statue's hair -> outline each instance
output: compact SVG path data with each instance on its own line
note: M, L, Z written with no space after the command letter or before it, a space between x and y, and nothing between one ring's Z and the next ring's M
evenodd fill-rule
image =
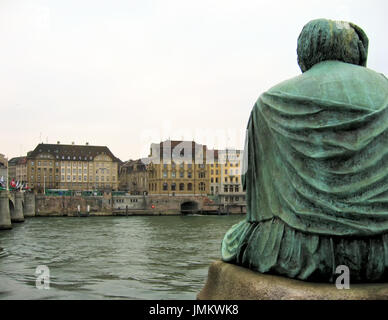
M336 60L366 67L368 51L368 45L369 41L367 36L361 28L352 23L339 21L335 21L324 19L319 19L311 21L305 25L299 36L297 49L298 59L298 63L303 73L319 62L329 60Z

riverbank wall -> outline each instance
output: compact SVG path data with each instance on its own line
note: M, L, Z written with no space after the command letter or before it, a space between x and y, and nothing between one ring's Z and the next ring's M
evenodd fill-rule
M117 196L109 194L102 196L58 196L36 195L35 212L35 216L126 216L137 215L141 216L178 215L194 213L195 214L213 215L242 214L246 213L245 206L226 206L213 203L205 196L187 196L183 197L175 196L169 196L121 195Z

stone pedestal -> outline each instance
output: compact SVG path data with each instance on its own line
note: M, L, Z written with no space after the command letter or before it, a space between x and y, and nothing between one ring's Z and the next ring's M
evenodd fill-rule
M388 283L380 284L352 284L350 278L350 289L337 289L334 284L312 283L291 279L284 277L258 273L248 269L220 261L216 261L209 267L208 278L205 286L197 296L198 300L388 300Z
M11 211L11 222L15 223L24 222L23 207L23 202L24 198L23 193L20 192L16 192L15 195L15 201L14 210Z
M24 213L23 211L24 217L31 217L35 216L35 194L26 192L24 195Z
M12 227L10 215L9 204L9 198L8 191L3 190L5 191L0 191L0 230L5 229L11 229Z

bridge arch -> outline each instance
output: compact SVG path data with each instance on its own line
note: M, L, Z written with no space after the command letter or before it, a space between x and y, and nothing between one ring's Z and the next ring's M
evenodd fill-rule
M181 203L180 208L182 214L194 214L198 212L199 210L199 206L197 202L195 201L185 201Z
M15 209L13 201L10 199L9 200L9 212L11 217L12 217L14 210Z

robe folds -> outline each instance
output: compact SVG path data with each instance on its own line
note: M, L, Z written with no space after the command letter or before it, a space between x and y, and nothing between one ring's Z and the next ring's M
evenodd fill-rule
M364 67L337 61L325 61L317 64L301 75L281 83L261 95L252 110L248 124L245 150L243 182L246 191L247 209L246 218L227 232L222 243L222 260L245 266L260 272L274 273L304 280L334 281L336 267L342 264L349 266L352 281L380 281L388 278L388 78Z

